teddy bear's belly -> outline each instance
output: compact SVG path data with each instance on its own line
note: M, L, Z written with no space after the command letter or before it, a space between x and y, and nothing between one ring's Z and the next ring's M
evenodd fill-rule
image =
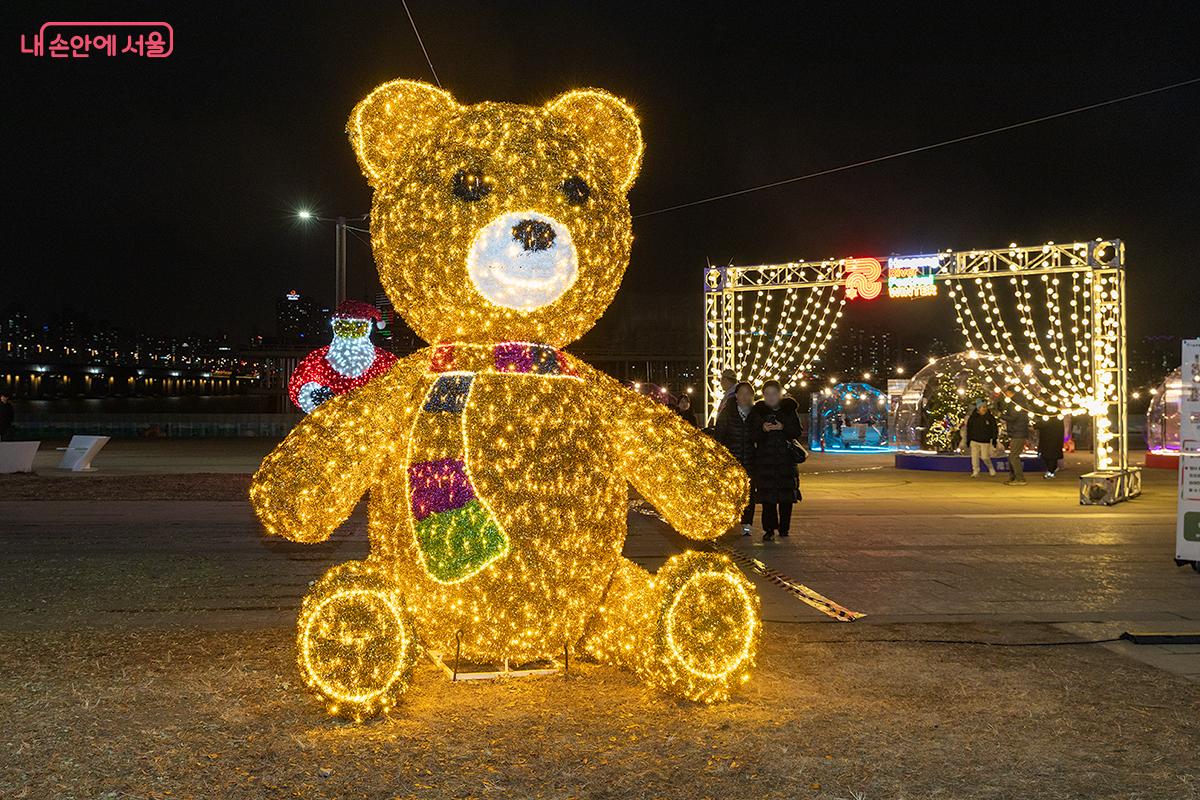
M479 658L529 658L560 653L564 644L577 642L602 595L623 545L627 507L625 482L611 470L611 446L600 426L602 410L589 407L590 393L579 379L563 376L476 374L458 399L450 397L445 409L417 415L403 470L382 483L392 489L402 481L410 491L372 491L372 531L380 524L395 526L395 562L400 586L420 628L420 636L432 647L450 647L460 631L464 653Z

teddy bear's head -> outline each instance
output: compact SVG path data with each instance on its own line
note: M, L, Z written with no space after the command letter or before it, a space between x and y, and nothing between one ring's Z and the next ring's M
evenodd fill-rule
M638 173L643 148L638 121L631 108L613 95L594 89L567 92L540 107L488 102L464 107L443 89L419 82L397 80L379 86L354 108L347 129L362 169L374 189L371 225L373 250L384 290L410 326L428 342L531 341L563 346L586 332L611 302L627 265L632 239L627 193Z

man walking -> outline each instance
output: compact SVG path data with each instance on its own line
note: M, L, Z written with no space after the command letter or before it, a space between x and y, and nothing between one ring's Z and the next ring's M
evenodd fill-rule
M996 420L989 410L987 400L981 399L976 402L975 411L969 415L966 426L966 439L971 458L972 478L978 477L980 473L981 458L992 478L997 474L992 461L992 451L997 442L998 428Z
M1004 485L1026 485L1021 458L1028 437L1030 421L1028 413L1014 402L1014 392L1006 389L1005 396L1007 400L1005 412L1003 417L1010 441L1008 455L1011 477Z

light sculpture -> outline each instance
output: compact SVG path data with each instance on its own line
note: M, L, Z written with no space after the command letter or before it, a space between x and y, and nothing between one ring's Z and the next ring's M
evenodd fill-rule
M970 254L967 263L984 255L1004 261L1008 273L980 270L951 286L949 293L955 304L958 322L969 343L983 353L998 357L1003 369L990 375L997 386L1014 391L1014 401L1035 416L1091 415L1094 425L1096 471L1128 473L1127 389L1126 384L1123 249L1121 242L1098 241L1024 248ZM1014 336L1013 316L1022 336ZM1015 302L1001 302L1007 293Z
M372 323L382 323L382 316L375 306L357 301L344 301L336 308L332 318L333 338L330 345L312 351L297 366L289 380L289 397L303 412L308 413L330 398L352 390L387 372L396 362L396 358L389 352L374 345L370 338Z
M715 416L721 373L728 368L754 383L770 377L792 383L812 367L834 331L846 298L869 299L880 295L883 281L896 290L888 297L937 296L939 284L945 283L970 351L977 357L977 368L999 388L1014 390L1014 402L1037 416L1089 414L1095 426L1095 470L1081 477L1081 502L1110 504L1140 494L1140 473L1128 460L1124 244L1118 239L1087 242L946 252L933 255L889 257L881 273L879 259L850 259L751 266L710 266L704 271L706 411L709 420ZM811 302L823 291L830 294L824 311L810 312L823 304ZM772 296L785 295L779 311L773 311ZM795 298L803 295L809 299L800 312ZM1010 291L1015 303L1000 301ZM748 318L745 309L753 302L753 311Z
M781 379L785 386L799 385L799 381L817 365L830 338L838 328L846 298L842 288L847 260L806 264L791 264L780 267L712 268L706 273L706 336L708 360L707 395L721 396L719 377L723 368L731 368L741 378L758 387L769 378ZM786 270L786 279L772 289L753 293L731 292L730 303L718 305L709 302L708 293L723 291L729 278L736 274L738 282L752 283L758 271ZM718 355L713 346L718 339L726 342L725 353ZM714 370L714 358L722 359L722 366ZM709 406L709 419L715 417L715 406Z
M382 283L397 310L431 344L358 390L329 400L309 414L265 460L251 483L250 500L268 532L304 543L325 540L369 489L369 558L330 569L305 598L298 627L299 663L308 682L335 714L358 719L392 708L406 687L419 650L452 651L471 661L525 663L580 651L633 670L648 683L681 697L708 702L722 700L750 674L759 635L758 599L751 584L724 554L690 552L672 557L654 574L622 557L630 483L682 534L696 540L714 539L734 524L748 497L748 477L725 449L656 401L629 390L560 349L587 330L611 301L627 264L632 237L626 193L637 175L643 150L639 124L628 104L601 90L570 91L539 107L488 102L463 107L442 89L411 81L393 81L376 88L354 109L347 131L373 192L372 244Z

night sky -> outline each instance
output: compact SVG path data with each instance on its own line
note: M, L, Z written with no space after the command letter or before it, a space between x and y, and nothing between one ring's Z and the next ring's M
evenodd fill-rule
M293 218L300 206L328 215L364 213L371 197L342 131L350 108L375 85L396 77L432 79L400 3L193 3L7 3L3 13L4 247L0 306L20 301L38 318L72 305L115 323L165 333L274 333L274 299L291 287L327 302L332 297L333 227L300 227ZM1122 5L1047 3L939 4L925 13L915 4L663 4L649 13L645 3L409 2L443 84L461 101L503 100L539 104L568 88L593 85L621 94L638 108L647 144L645 165L630 198L635 213L864 159L1200 76L1194 38L1200 14L1183 3ZM1130 334L1196 334L1200 96L1198 85L882 164L635 221L635 247L623 290L588 342L618 348L700 350L701 269L706 262L757 263L1114 237L1128 243ZM176 28L176 53L166 60L53 60L19 54L19 38L49 19L164 19ZM862 316L907 331L927 328L923 311L883 301ZM362 295L374 273L366 245L350 239L350 293Z

